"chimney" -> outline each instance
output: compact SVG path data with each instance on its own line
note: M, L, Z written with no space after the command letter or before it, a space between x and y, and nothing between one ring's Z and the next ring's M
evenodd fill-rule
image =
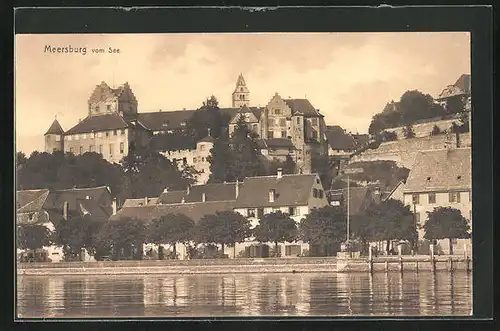
M163 193L168 193L168 187L166 187L163 191Z
M269 202L274 202L275 200L275 191L274 189L270 189L269 192Z
M281 179L282 177L282 168L278 168L277 171L277 179Z
M69 206L68 202L64 202L63 207L63 216L64 220L67 220L68 218L68 212Z
M144 199L144 205L147 205L149 201L149 199L150 198L146 197Z
M112 215L116 215L117 209L117 204L116 199L115 197L112 201Z
M183 196L181 199L181 204L184 204L185 203L185 199Z
M202 196L202 202L206 202L206 195L203 191Z
M85 198L86 200L90 200L91 199L90 196L87 195Z

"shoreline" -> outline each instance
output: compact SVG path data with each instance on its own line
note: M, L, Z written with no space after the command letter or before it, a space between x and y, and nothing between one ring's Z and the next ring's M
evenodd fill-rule
M276 259L271 258L267 259L258 259L204 260L165 260L86 262L34 263L17 263L17 276L87 275L146 275L159 274L170 275L189 274L193 275L200 274L253 274L260 273L264 274L275 273L341 273L370 272L370 264L368 259L307 258L288 258ZM472 271L472 263L467 261L463 258L446 258L435 259L434 268L430 258L420 258L408 257L403 259L395 258L382 258L374 259L372 265L372 272L376 273L383 272L437 272Z

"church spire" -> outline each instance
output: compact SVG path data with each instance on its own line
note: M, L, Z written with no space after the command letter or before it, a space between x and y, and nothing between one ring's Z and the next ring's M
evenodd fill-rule
M249 107L250 97L250 93L249 91L242 73L240 73L237 79L236 86L234 91L232 95L232 107L235 108L239 108L245 105Z

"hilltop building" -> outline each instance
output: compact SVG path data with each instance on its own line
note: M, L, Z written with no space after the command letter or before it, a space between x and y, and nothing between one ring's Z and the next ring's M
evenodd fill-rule
M138 112L138 102L128 82L117 88L112 88L102 81L93 91L88 101L88 116L65 132L56 118L45 135L45 151L50 153L57 151L69 152L78 155L87 152L97 152L107 161L117 163L128 154L130 149L145 147L153 135L171 132L185 128L196 110L145 112ZM276 93L265 107L254 107L250 105L250 92L241 73L237 80L235 89L232 95L232 108L221 108L220 110L229 120L229 133L233 133L239 117L243 117L251 130L261 138L259 144L264 157L270 160L284 160L289 154L296 163L298 172L310 173L313 155L326 155L328 149L325 136L325 123L322 114L306 99L283 99ZM179 167L191 166L200 172L196 183L206 183L209 176L209 164L207 159L213 140L210 136L197 143L196 149L164 152L164 155L178 163Z

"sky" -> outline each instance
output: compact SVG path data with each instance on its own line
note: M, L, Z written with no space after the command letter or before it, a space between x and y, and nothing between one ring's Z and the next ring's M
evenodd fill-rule
M87 101L96 85L103 81L113 87L128 82L137 98L139 112L197 109L208 96L214 95L218 98L220 107L231 107L231 98L238 74L243 74L250 92L251 106L265 106L276 92L286 98L306 98L323 114L328 125L339 125L351 132L366 133L372 116L382 110L387 102L398 99L405 91L416 89L435 97L448 85L453 84L461 74L470 73L470 35L464 32L395 33L277 33L217 34L213 33L171 34L125 34L15 35L15 110L16 150L29 154L35 150L44 150L43 136L56 116L65 131L87 116ZM45 46L81 48L86 46L86 53L45 53ZM92 53L95 48L104 48L106 53ZM110 48L119 49L119 53L107 53Z

